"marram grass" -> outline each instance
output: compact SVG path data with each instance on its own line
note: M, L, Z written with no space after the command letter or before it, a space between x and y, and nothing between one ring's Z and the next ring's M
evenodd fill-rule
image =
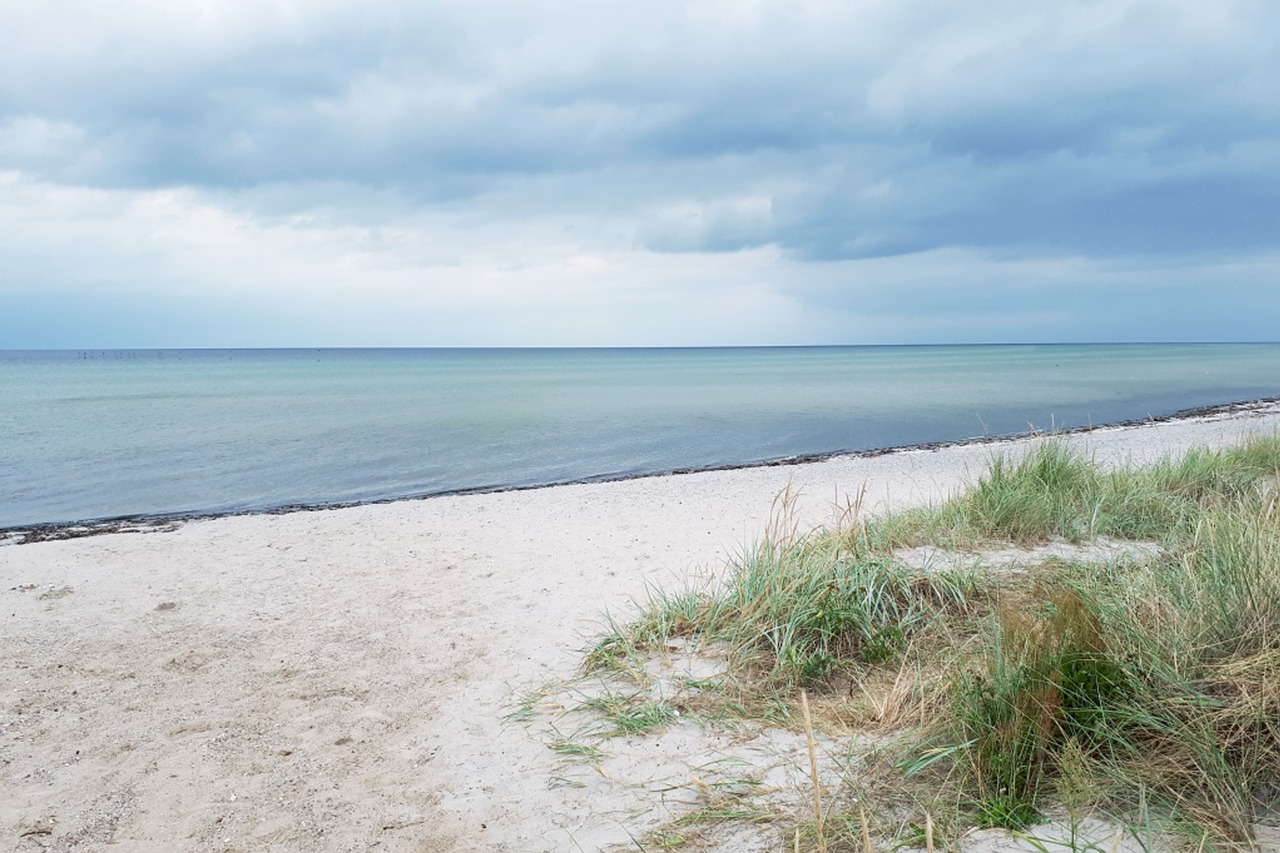
M1274 435L1222 451L1198 450L1144 469L1104 470L1063 443L1047 439L1018 460L997 457L975 486L942 505L799 535L785 494L764 539L715 580L675 592L655 592L634 620L614 623L587 656L586 668L640 673L642 660L677 637L713 645L728 654L733 692L720 687L707 701L733 701L736 709L776 721L797 718L781 711L808 688L833 718L861 727L897 728L896 761L879 763L878 789L896 791L954 832L975 823L1025 830L1049 813L1098 814L1135 826L1182 832L1200 849L1247 844L1250 830L1280 794L1280 438ZM1101 536L1159 543L1159 556L1104 562L1058 562L1025 572L913 570L895 560L894 549L926 545L974 553L989 545L1088 541ZM825 823L834 828L859 817L835 811ZM849 784L864 791L866 778Z

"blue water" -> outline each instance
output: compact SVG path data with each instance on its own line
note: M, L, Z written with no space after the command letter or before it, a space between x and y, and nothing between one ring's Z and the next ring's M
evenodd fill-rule
M383 499L479 488L519 486L746 463L803 455L889 447L1163 415L1184 409L1280 395L1280 344L1230 345L1097 345L564 350L216 350L0 352L0 528L129 516L218 513Z

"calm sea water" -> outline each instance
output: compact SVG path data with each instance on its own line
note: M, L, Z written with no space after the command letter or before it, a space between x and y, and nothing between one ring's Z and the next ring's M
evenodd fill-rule
M887 447L1089 424L1171 413L1182 409L1280 395L1280 344L1241 345L1104 345L593 350L269 350L0 352L0 527L129 516L227 512L358 501L746 463L800 455Z

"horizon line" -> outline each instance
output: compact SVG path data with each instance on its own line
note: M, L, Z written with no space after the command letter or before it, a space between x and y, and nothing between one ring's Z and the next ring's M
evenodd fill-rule
M910 343L903 342L877 343L755 344L637 345L426 345L404 346L389 345L279 346L94 346L27 348L0 347L0 353L215 352L431 351L560 351L620 350L647 351L773 349L830 349L879 348L1085 346L1178 346L1269 345L1280 344L1280 340L1140 340L1131 341L1100 340L1096 341L1010 341Z

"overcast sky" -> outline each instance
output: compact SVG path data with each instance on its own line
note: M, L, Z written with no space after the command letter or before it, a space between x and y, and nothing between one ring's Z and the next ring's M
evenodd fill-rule
M1189 0L1042 2L1035 0L789 0L785 2L626 0L402 0L6 0L0 7L0 348L151 346L675 345L1154 340L1278 340L1280 315L1280 3Z

